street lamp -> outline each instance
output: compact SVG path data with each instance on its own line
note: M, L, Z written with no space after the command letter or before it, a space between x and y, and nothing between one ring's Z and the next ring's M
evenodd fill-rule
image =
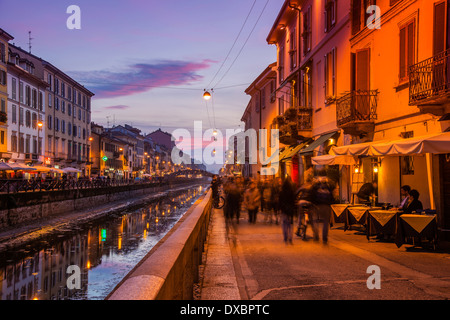
M206 100L210 100L211 98L211 94L205 89L204 91L203 98Z
M44 125L42 120L38 120L37 124L38 128L38 137L37 144L38 142L37 150L40 158L40 155L42 150L40 150L39 145L40 138L40 134L39 134L43 127L43 125Z

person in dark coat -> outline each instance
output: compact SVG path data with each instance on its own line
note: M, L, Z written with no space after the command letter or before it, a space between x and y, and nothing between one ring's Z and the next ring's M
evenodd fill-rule
M410 214L416 211L421 211L423 210L423 206L421 201L419 199L420 194L419 193L417 190L411 190L409 194L410 198L406 206L406 209L404 209L404 213L406 214Z
M322 240L325 245L328 241L328 234L330 225L331 213L331 205L334 201L334 192L336 187L333 181L328 178L327 176L322 174L313 180L312 195L312 201L314 205L313 214L314 212L314 217L311 222L312 227L315 241L319 241L319 237L318 226L320 220L323 224L322 231Z
M296 195L293 184L290 178L291 177L287 177L282 185L281 191L279 195L279 203L281 212L282 230L285 243L292 243L293 233L293 219L294 221Z
M365 203L366 204L370 203L372 197L375 196L376 196L377 188L377 183L375 182L369 183L371 182L367 183L366 183L362 186L357 194L357 196L359 199L361 203Z
M312 209L313 198L312 189L312 178L308 177L303 185L299 189L297 192L296 198L298 209L298 224L297 228L296 235L302 238L302 240L306 240L307 222L307 217ZM308 216L309 220L313 217Z

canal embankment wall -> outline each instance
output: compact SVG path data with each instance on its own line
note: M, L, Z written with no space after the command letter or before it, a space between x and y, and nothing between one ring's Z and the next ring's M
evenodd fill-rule
M176 186L186 184L192 184L192 179L161 183L147 183L96 188L92 188L65 190L26 192L10 194L0 194L0 230L35 221L41 219L49 218L70 212L82 211L90 208L94 208L100 205L122 200L131 199L144 195L158 192L162 192Z
M202 262L202 257L205 241L207 236L212 206L211 190L209 190L192 206L170 231L115 288L106 298L106 300L193 300L194 285L199 279L199 267Z

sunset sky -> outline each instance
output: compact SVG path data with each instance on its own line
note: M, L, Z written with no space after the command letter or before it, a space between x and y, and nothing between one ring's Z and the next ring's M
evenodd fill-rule
M283 0L235 0L143 1L139 0L123 1L86 1L23 0L7 1L0 0L0 27L15 37L11 42L28 51L28 31L32 32L32 53L52 63L96 94L92 102L92 120L102 125L129 124L149 133L160 127L165 131L171 132L177 128L191 129L196 121L203 121L204 129L215 127L221 130L238 127L249 98L243 91L268 65L276 60L276 47L267 44L266 39L282 5ZM70 16L66 11L67 7L74 4L81 8L81 30L69 30L65 23ZM214 100L207 103L202 99L203 90L214 88ZM247 21L239 38L235 41L247 17Z

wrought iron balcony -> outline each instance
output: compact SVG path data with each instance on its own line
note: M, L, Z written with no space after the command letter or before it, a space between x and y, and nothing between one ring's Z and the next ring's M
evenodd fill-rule
M304 107L295 106L287 109L282 116L278 116L274 119L273 124L275 124L279 130L280 138L280 142L287 145L290 145L311 137L312 125L312 109Z
M445 104L450 103L450 79L449 75L450 71L450 50L447 50L435 56L420 62L410 67L409 72L409 78L410 92L409 97L410 105L415 105L422 109L426 107L438 106L439 109ZM439 113L440 110L434 110L427 108L426 112Z
M356 135L369 132L373 130L374 122L377 118L377 106L378 90L359 90L357 91L352 91L337 99L336 104L336 118L338 127L344 129L344 133Z

